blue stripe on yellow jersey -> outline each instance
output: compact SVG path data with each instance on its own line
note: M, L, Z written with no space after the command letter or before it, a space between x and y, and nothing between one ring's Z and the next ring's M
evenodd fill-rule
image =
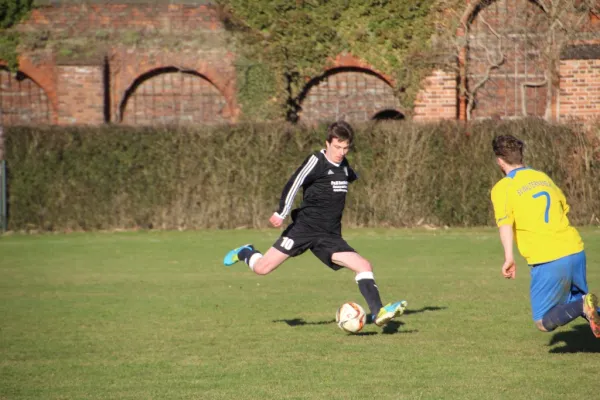
M567 215L569 208L563 193L545 173L526 167L522 167L512 171L494 186L491 193L491 197L497 226L512 225L518 249L529 265L544 263L583 251L583 242L577 230L570 225Z

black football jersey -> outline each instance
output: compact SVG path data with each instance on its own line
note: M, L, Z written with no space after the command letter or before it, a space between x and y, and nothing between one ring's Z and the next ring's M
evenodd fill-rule
M302 164L291 177L284 187L278 209L277 214L283 218L291 213L294 221L316 231L321 231L335 233L341 233L341 220L348 190L349 184L357 179L357 175L352 169L345 158L339 165L328 160L325 155L325 149L314 153L307 157ZM299 208L291 210L296 195L301 186L303 190L303 200Z

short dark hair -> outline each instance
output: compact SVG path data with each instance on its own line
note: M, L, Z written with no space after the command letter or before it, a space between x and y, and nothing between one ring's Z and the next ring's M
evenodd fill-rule
M523 152L524 144L522 141L511 135L501 135L494 138L492 142L492 147L495 155L511 165L523 164Z
M340 141L344 142L348 141L349 145L352 145L354 136L354 132L350 124L344 121L337 121L331 124L330 124L327 130L327 136L326 141L330 144L335 137Z

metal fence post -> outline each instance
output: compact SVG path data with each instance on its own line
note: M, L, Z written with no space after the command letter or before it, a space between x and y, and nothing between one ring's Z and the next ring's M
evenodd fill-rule
M5 232L7 229L7 189L6 166L6 160L0 160L0 232Z
M0 160L4 160L4 132L3 117L2 108L1 104L0 104ZM1 103L1 99L0 97L0 103Z
M4 159L4 129L3 120L2 107L0 107L0 232L5 232L7 229L7 187L6 166L6 162Z

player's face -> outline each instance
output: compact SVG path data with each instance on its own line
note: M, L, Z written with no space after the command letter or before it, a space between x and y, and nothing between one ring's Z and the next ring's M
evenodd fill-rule
M331 142L326 142L326 152L327 158L336 163L341 163L348 152L350 147L348 141L340 141L336 138L333 138Z

